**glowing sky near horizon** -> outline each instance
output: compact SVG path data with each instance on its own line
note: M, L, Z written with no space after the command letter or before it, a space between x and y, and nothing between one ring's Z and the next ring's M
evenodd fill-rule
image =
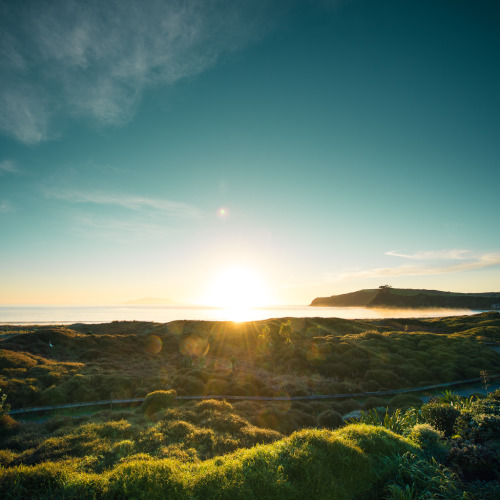
M395 287L436 289L463 292L500 291L500 93L500 3L459 0L317 0L252 0L118 1L34 0L23 2L0 0L0 304L116 304L145 297L162 298L188 304L211 303L208 290L221 302L229 303L234 279L248 283L237 294L257 304L259 297L278 304L308 304L313 298L389 284Z

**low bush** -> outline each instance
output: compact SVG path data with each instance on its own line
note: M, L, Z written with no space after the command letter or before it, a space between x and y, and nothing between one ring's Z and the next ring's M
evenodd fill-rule
M443 467L434 460L423 459L412 453L408 452L399 457L393 458L388 458L384 460L395 473L390 483L387 484L384 498L388 500L437 499L455 499L470 498L463 495L460 481L456 474L451 470Z
M365 400L364 405L363 405L365 409L368 409L380 407L384 407L388 406L387 401L384 399L379 397L373 396L371 396Z
M421 447L428 458L433 457L441 462L445 458L446 450L444 443L444 434L427 423L423 423L414 425L407 434L407 437Z
M452 445L447 458L449 466L458 473L461 478L467 481L481 480L486 481L496 480L500 479L500 456L490 448L486 446L459 439L453 441Z
M453 435L456 421L460 414L459 410L449 404L443 404L435 402L431 402L422 406L421 413L424 420L435 428L443 432L446 437Z
M233 407L228 401L222 400L209 399L205 400L199 402L195 404L194 409L198 413L206 411L229 412L233 411Z
M173 406L176 402L176 398L177 394L175 390L171 390L165 391L159 390L161 391L155 391L147 395L141 407L143 412L148 415L152 415L163 409Z
M420 408L423 403L420 397L412 394L400 394L390 399L389 404L389 408L394 409L399 408L406 409L411 407L414 408Z
M319 414L317 421L318 427L322 428L326 428L335 429L344 425L344 422L342 418L342 415L334 410L327 410Z

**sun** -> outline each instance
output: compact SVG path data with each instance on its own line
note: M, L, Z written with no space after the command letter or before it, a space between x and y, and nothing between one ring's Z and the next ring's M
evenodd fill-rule
M267 287L258 273L250 268L239 266L234 266L225 269L218 273L210 287L207 297L207 303L216 307L235 310L242 310L265 305L269 305L270 295Z

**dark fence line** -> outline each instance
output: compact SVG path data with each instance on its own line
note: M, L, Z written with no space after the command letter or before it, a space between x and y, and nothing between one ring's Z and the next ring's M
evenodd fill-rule
M294 396L248 396L214 395L186 396L177 396L176 399L181 400L203 400L207 399L228 400L279 401L322 400L327 399L339 399L401 394L405 393L420 392L465 384L478 383L483 382L483 378L480 377L476 378L456 381L445 383L412 388L359 393L336 394L330 395ZM130 399L115 399L89 402L71 403L59 405L14 409L9 412L9 414L17 414L55 410L69 408L132 403L142 403L146 398L132 398ZM500 374L487 375L487 380L500 378Z

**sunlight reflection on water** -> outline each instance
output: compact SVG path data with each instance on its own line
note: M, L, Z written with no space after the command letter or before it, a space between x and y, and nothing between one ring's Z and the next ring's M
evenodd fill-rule
M469 315L483 312L466 309L369 309L354 307L331 307L285 306L263 307L237 310L205 307L175 306L105 306L95 307L91 306L37 307L22 306L17 307L0 307L0 324L61 324L84 323L105 323L113 321L149 321L162 323L179 320L238 321L257 321L271 318L292 317L296 318L307 317L334 317L346 319L417 318Z

